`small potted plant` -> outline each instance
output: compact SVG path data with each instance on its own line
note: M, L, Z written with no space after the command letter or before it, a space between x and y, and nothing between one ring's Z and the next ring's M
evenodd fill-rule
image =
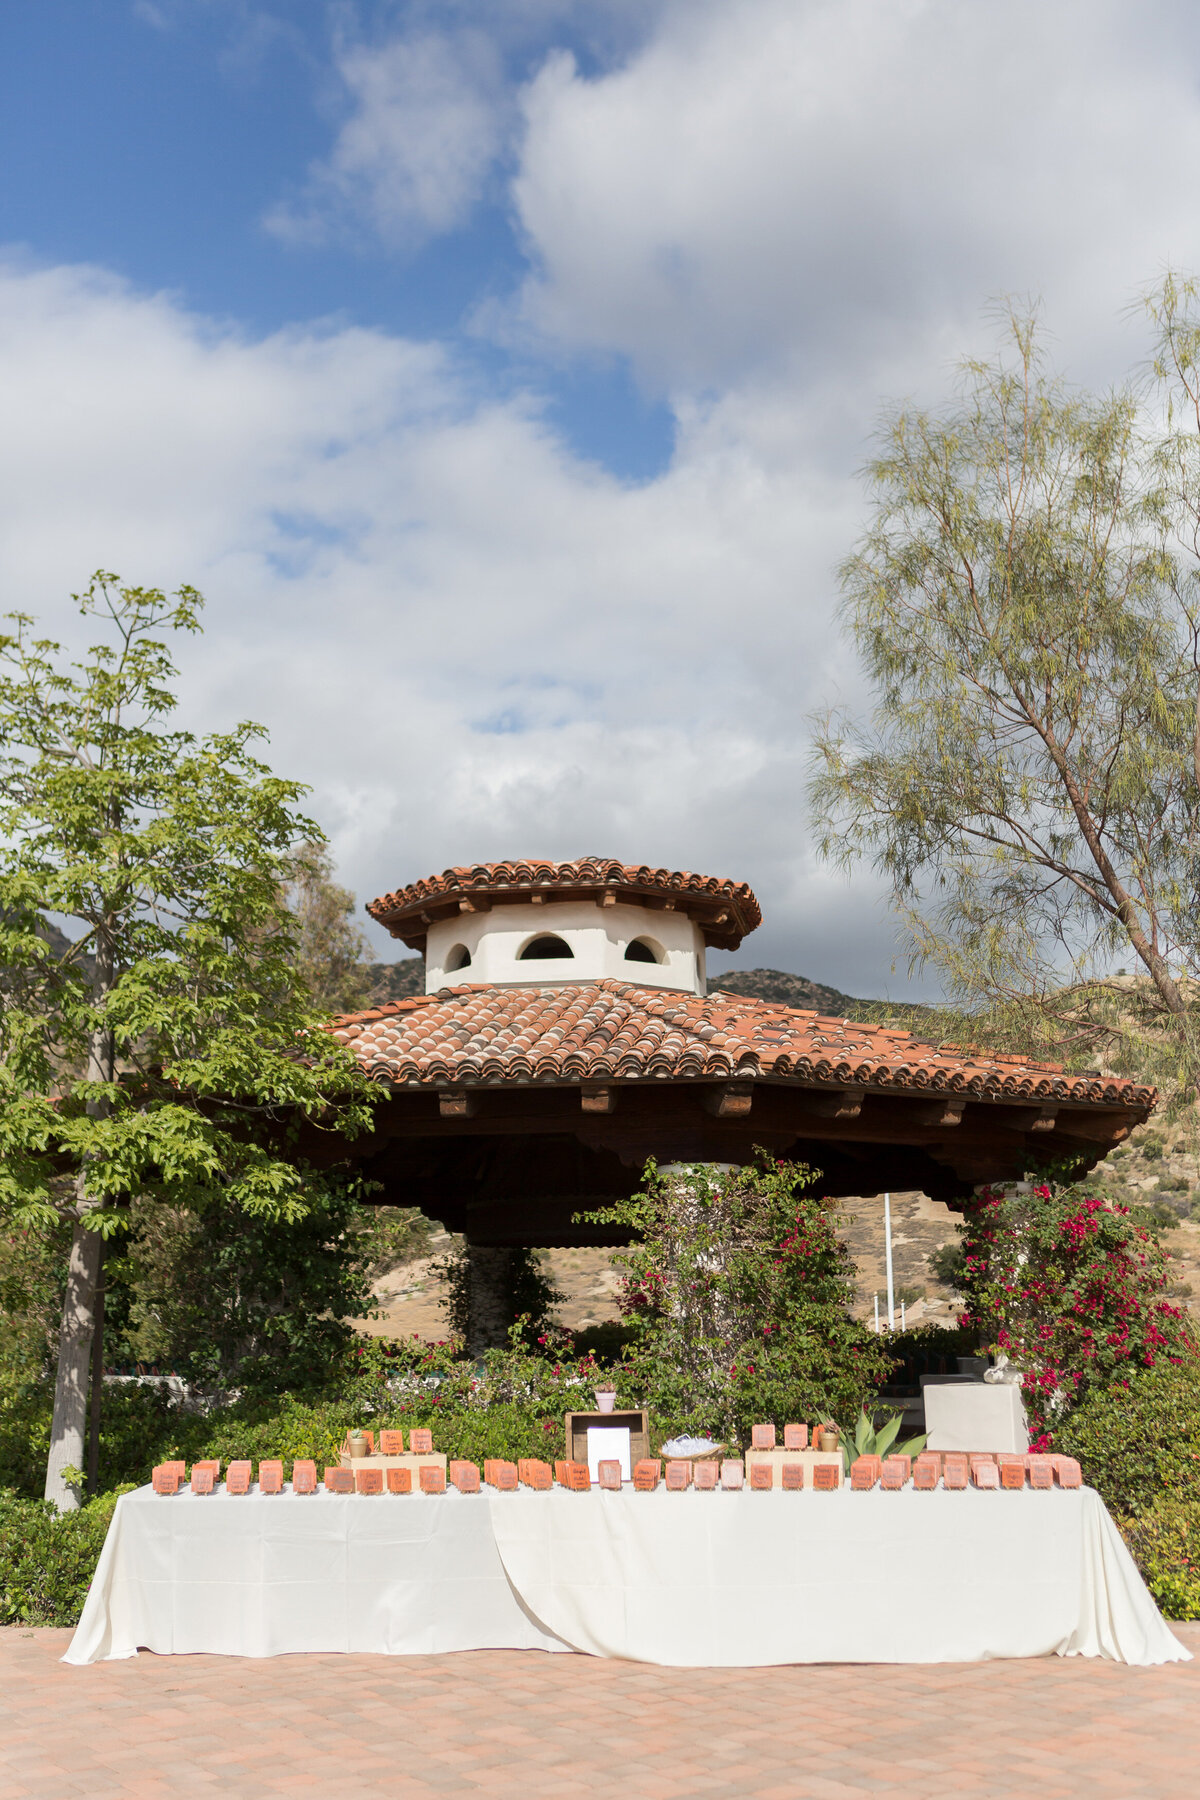
M349 1432L348 1443L349 1454L352 1459L362 1458L368 1456L368 1445L365 1434L361 1428L357 1428Z
M602 1413L611 1413L614 1409L616 1397L616 1391L615 1384L610 1380L603 1380L597 1383L594 1392L597 1410Z

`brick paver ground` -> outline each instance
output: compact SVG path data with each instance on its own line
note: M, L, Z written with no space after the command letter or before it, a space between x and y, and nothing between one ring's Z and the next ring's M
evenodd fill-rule
M476 1793L690 1800L691 1796L744 1796L746 1800L841 1800L865 1795L1036 1796L1192 1796L1200 1789L1200 1625L1177 1628L1198 1661L1148 1671L1076 1659L919 1667L794 1667L758 1670L673 1670L566 1655L491 1651L417 1658L317 1655L256 1660L142 1655L129 1661L72 1669L57 1661L70 1637L63 1631L0 1630L0 1795L5 1799L157 1800L219 1792L230 1797L334 1793L355 1800L413 1800Z

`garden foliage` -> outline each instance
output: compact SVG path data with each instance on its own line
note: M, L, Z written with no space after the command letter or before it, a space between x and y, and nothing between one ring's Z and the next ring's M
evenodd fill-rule
M1004 1353L1023 1373L1025 1403L1035 1447L1047 1443L1057 1424L1091 1389L1106 1387L1134 1368L1153 1368L1159 1360L1193 1354L1184 1312L1163 1298L1167 1259L1156 1237L1124 1208L1072 1184L1042 1183L1019 1190L986 1189L966 1211L963 1231L965 1309L960 1323L978 1332L982 1344Z
M723 1443L746 1445L755 1420L853 1418L886 1378L892 1364L882 1340L849 1317L854 1294L852 1264L836 1232L837 1204L812 1192L815 1176L802 1165L776 1161L761 1153L756 1164L730 1172L695 1164L685 1178L663 1176L649 1163L642 1191L632 1197L586 1216L634 1232L638 1241L616 1258L625 1268L621 1304L629 1326L625 1364L617 1373L619 1404L646 1403L665 1430L708 1433Z

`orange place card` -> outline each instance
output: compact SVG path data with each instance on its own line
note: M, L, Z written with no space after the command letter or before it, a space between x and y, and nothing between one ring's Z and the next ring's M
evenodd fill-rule
M278 1494L282 1492L283 1482L283 1462L277 1459L260 1461L258 1476L259 1491L263 1494Z
M1006 1490L1015 1490L1024 1489L1026 1482L1026 1472L1023 1462L1005 1461L1000 1467L1000 1486Z
M191 1481L191 1491L195 1494L212 1494L215 1486L215 1477L211 1466L205 1466L198 1464L193 1466Z
M841 1468L839 1464L815 1464L813 1471L813 1480L812 1485L815 1491L835 1491L841 1487Z
M404 1454L404 1435L402 1430L385 1429L380 1431L380 1454L393 1455Z
M808 1428L806 1424L793 1423L784 1425L784 1440L783 1447L787 1450L802 1450L808 1447Z
M776 1444L776 1429L773 1423L761 1423L752 1425L752 1437L751 1448L756 1449L773 1449Z
M358 1494L371 1495L383 1494L384 1489L383 1470L377 1466L365 1468L360 1467L354 1470L355 1490Z
M968 1484L968 1470L965 1464L947 1458L943 1468L943 1486L949 1490L965 1490Z
M568 1483L568 1462L563 1459L557 1459L554 1464L554 1474L557 1484L566 1487Z
M433 1452L433 1436L431 1428L413 1428L410 1432L410 1451L414 1454L429 1454Z
M292 1473L292 1488L294 1494L311 1494L317 1491L317 1470L315 1462L310 1459L301 1459L293 1462Z
M752 1463L750 1470L750 1486L753 1491L769 1491L773 1486L773 1467L767 1463Z
M931 1491L937 1488L941 1479L941 1470L936 1462L926 1462L919 1457L914 1467L912 1480L914 1489L918 1491Z
M392 1494L410 1494L412 1490L412 1469L405 1467L393 1467L385 1469L387 1491Z
M868 1491L879 1482L882 1471L882 1460L878 1455L868 1454L857 1457L851 1464L851 1491Z
M1081 1466L1077 1459L1057 1454L1052 1458L1056 1477L1059 1486L1065 1489L1079 1489L1082 1484Z
M997 1464L989 1460L982 1460L973 1464L971 1471L971 1478L973 1485L982 1490L1000 1490L1000 1473Z
M219 1480L221 1464L219 1459L203 1459L193 1464L193 1472L197 1469L211 1471L215 1480Z
M698 1461L693 1464L693 1484L696 1489L702 1491L715 1491L719 1485L720 1475L720 1464L715 1461Z
M682 1491L691 1484L692 1466L689 1461L678 1459L667 1460L665 1467L665 1486L670 1491Z
M158 1466L166 1470L174 1470L178 1472L181 1482L187 1481L187 1467L185 1461L181 1459L166 1461Z
M452 1460L449 1465L449 1481L460 1493L478 1493L480 1489L480 1472L477 1465L468 1460Z
M572 1491L585 1492L590 1491L591 1484L589 1471L587 1463L576 1461L567 1461L567 1486Z
M1032 1489L1044 1491L1054 1487L1054 1472L1053 1465L1048 1457L1034 1455L1029 1457L1027 1466L1029 1485Z
M898 1491L905 1486L909 1478L909 1458L900 1455L884 1457L882 1464L880 1483L881 1489L888 1491Z
M781 1470L781 1484L783 1489L787 1491L802 1491L805 1485L804 1478L804 1464L797 1461L783 1463Z
M484 1473L488 1484L500 1491L509 1492L516 1491L518 1484L518 1469L515 1463L502 1459L492 1459L490 1463L490 1473Z
M226 1482L226 1492L230 1495L245 1495L249 1493L252 1479L252 1465L250 1461L239 1460L230 1462L227 1467Z
M441 1467L434 1465L424 1465L419 1470L419 1479L420 1489L423 1494L444 1494L446 1490L446 1473Z
M662 1466L660 1458L640 1459L633 1467L633 1483L636 1491L647 1492L655 1490L661 1478Z
M354 1493L355 1477L353 1470L339 1465L335 1467L326 1467L324 1477L324 1485L328 1493L345 1495Z
M157 1465L152 1471L152 1487L155 1494L174 1495L179 1491L181 1478L177 1467L171 1464Z
M525 1458L518 1461L518 1478L521 1483L537 1491L547 1491L553 1484L553 1472L548 1462L539 1459Z
M622 1484L621 1464L619 1459L602 1459L597 1463L598 1485L603 1489L620 1491Z
M743 1460L730 1458L722 1461L721 1466L721 1487L731 1492L744 1488L745 1470Z

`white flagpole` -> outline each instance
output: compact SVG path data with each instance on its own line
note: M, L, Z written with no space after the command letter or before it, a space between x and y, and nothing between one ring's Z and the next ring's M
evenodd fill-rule
M891 1223L890 1193L885 1193L885 1226L887 1307L889 1330L894 1330L895 1316L892 1240Z
M876 1292L874 1296L874 1330L878 1336L880 1329L879 1294Z

